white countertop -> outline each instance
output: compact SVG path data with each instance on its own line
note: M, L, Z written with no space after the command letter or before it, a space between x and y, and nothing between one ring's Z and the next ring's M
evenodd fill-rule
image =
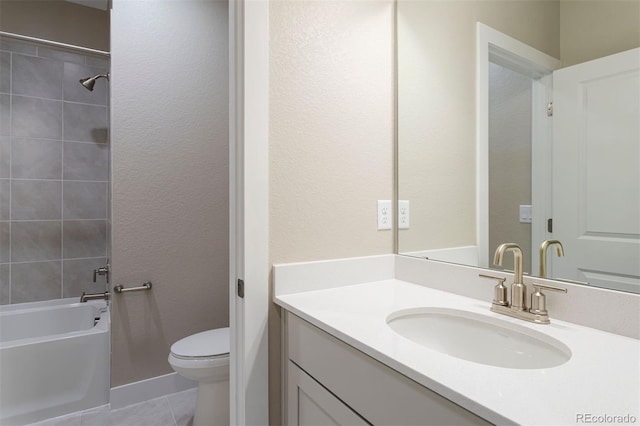
M332 288L277 295L274 301L279 305L361 351L491 422L499 424L511 423L538 425L574 425L587 422L576 421L579 414L618 416L632 415L640 422L640 340L601 331L553 319L551 325L537 325L490 312L490 300L482 301L395 279L377 281ZM567 345L572 353L571 359L563 365L545 369L513 369L490 366L460 359L430 349L398 335L385 323L388 315L398 310L417 307L433 307L458 309L501 319L548 335Z

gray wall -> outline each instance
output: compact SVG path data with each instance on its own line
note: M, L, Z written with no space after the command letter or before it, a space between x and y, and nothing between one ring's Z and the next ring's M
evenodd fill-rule
M15 303L79 296L83 291L105 291L104 278L96 284L91 283L92 270L106 264L107 248L108 180L109 161L107 90L106 81L99 81L93 93L86 90L77 82L81 78L105 72L108 63L103 59L37 45L4 40L0 44L0 110L2 117L0 132L0 304Z
M146 1L114 0L112 14L112 92L113 283L127 286L138 285L148 280L153 283L153 291L113 296L112 325L112 387L172 372L167 360L171 343L193 333L229 325L228 279L228 27L227 1Z
M499 244L506 242L517 242L523 250L525 272L531 273L531 224L519 222L519 205L532 205L532 142L531 138L532 92L532 79L495 64L491 63L489 67L489 254L493 253Z

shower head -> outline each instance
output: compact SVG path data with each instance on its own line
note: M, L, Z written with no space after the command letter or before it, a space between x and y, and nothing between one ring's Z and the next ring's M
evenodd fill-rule
M110 74L106 73L108 74L99 74L92 77L81 79L79 81L84 87L90 91L93 91L96 80L103 77L109 80L109 78Z

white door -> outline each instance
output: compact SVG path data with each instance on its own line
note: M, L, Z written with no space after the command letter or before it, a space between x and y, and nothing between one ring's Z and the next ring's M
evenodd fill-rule
M553 259L553 276L583 281L595 286L640 292L640 48L554 71L553 202L553 236L564 244L565 257Z

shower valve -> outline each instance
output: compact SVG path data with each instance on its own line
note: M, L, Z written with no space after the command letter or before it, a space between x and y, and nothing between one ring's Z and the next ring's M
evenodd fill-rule
M106 281L108 284L109 282L109 271L108 267L101 267L99 268L94 270L93 273L93 282L95 283L97 279L97 275L105 275Z

